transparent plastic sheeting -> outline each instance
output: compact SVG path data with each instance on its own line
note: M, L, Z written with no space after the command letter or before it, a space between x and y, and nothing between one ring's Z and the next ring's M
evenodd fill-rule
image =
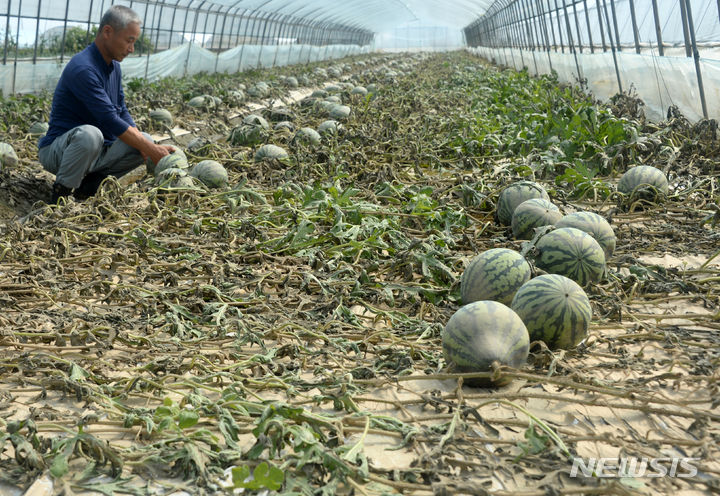
M703 114L694 61L690 58L619 52L617 56L622 88L626 93L631 90L645 103L644 111L647 118L656 122L666 118L668 107L675 105L692 123L703 119ZM551 74L551 68L557 72L559 81L576 84L579 78L574 54L484 47L467 49L488 61L520 70L526 66L530 74ZM586 78L589 90L601 101L606 101L619 92L612 52L589 54L577 54L577 64L580 68L580 78ZM700 65L709 118L720 120L720 60L701 58Z
M335 45L317 46L293 44L289 45L242 45L218 54L205 49L194 43L189 43L148 56L126 58L121 64L124 81L136 78L145 78L152 81L166 77L181 77L202 72L212 73L217 72L230 73L262 67L280 66L340 58L370 52L370 46L346 45ZM15 64L0 65L0 89L4 95L16 93L37 93L43 90L53 90L65 65L56 60L52 61L38 61L35 65L30 61L19 61Z

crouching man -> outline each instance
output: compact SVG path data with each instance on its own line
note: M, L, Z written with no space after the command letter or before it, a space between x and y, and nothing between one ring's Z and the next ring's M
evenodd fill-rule
M40 162L46 170L55 175L51 201L56 204L58 199L73 194L83 197L94 195L102 181L110 175L120 177L140 165L148 158L157 163L164 156L174 151L172 146L156 145L148 134L139 131L128 111L121 83L121 61L134 50L134 44L140 36L141 19L132 9L120 5L113 5L103 14L96 38L86 49L72 57L62 72L53 96L48 133L38 141Z

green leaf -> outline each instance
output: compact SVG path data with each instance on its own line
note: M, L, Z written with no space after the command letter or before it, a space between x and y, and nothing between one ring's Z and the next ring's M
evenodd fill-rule
M250 476L250 469L248 466L234 467L231 471L234 488L242 488L255 490L262 489L277 490L281 488L284 481L284 473L278 468L263 461L257 466L253 472L252 479Z
M91 375L91 374L81 367L74 363L71 366L70 370L69 379L76 381L82 381Z
M199 417L197 413L193 411L184 409L179 412L177 419L178 425L181 429L185 429L193 426L198 423Z

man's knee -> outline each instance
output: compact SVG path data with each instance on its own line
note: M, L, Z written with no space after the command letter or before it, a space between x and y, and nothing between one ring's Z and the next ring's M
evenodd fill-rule
M104 143L104 138L102 132L97 127L90 125L82 125L77 127L71 141L78 143L81 147L89 150L100 151Z

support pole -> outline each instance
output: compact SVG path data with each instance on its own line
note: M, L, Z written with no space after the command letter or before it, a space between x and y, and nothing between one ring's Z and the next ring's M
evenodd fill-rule
M705 96L702 76L700 64L700 58L697 46L693 20L692 11L690 0L684 0L686 6L688 25L691 39L692 49L698 84L698 88L700 95L703 117L708 120L708 114Z

